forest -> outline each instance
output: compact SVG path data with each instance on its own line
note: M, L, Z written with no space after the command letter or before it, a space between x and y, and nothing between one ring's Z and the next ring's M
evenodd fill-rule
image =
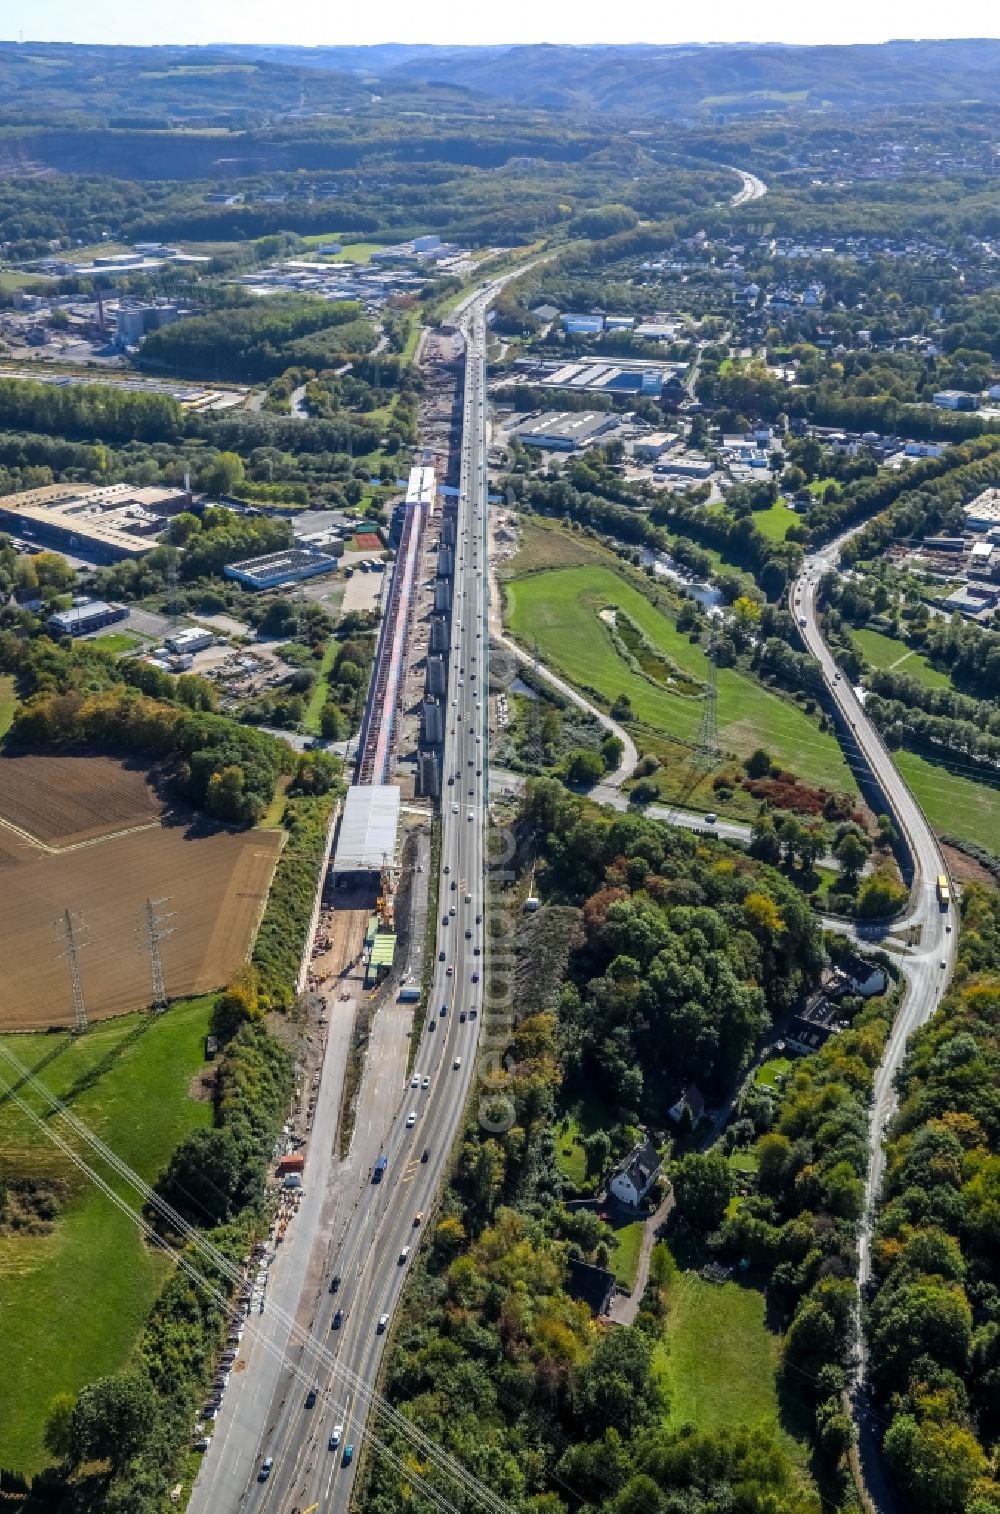
M613 1236L599 1215L566 1204L572 1192L555 1159L553 1126L582 1091L601 1091L604 1120L586 1146L599 1182L609 1160L628 1150L642 1119L661 1130L672 1090L695 1074L716 1094L741 1082L752 1050L773 1015L779 1018L817 977L823 953L816 920L776 870L647 819L598 812L548 779L530 783L517 820L518 854L535 860L534 883L545 902L536 917L516 931L516 1010L506 1074L486 1080L483 1123L468 1123L454 1177L435 1222L425 1263L415 1275L388 1376L392 1400L509 1500L556 1514L584 1502L607 1513L643 1509L708 1514L723 1508L811 1514L820 1501L794 1477L785 1452L765 1430L721 1433L667 1425L669 1406L654 1361L673 1284L657 1263L633 1326L599 1329L566 1288L570 1257L606 1265ZM733 1174L719 1146L704 1153L681 1137L669 1170L676 1202L672 1243L705 1248L724 1260L746 1257L751 1286L762 1288L786 1331L780 1376L815 1449L817 1474L826 1493L835 1493L852 1432L841 1401L854 1334L853 1257L866 1162L866 1098L893 1012L888 1000L845 1006L854 1023L820 1053L797 1064L782 1095L748 1079L734 1100L734 1141L756 1147L761 1170L757 1191L734 1206ZM364 1505L379 1514L397 1507L398 1486L389 1466L375 1461ZM491 1100L512 1102L514 1125L491 1135Z
M993 1460L1000 1431L1000 1067L1000 907L996 890L973 885L964 888L958 962L952 985L935 1017L913 1036L899 1080L900 1104L888 1135L888 1163L873 1252L875 1286L865 1314L874 1389L887 1420L884 1454L901 1487L928 1514L991 1514L1000 1504Z
M223 823L246 825L258 822L272 801L279 776L293 771L296 757L282 741L214 712L214 688L198 676L163 674L136 659L115 660L114 656L83 643L62 647L42 634L27 642L8 630L0 633L0 668L14 676L21 704L7 740L28 747L79 745L136 751L163 764L172 789L181 798ZM329 773L326 788L334 781Z

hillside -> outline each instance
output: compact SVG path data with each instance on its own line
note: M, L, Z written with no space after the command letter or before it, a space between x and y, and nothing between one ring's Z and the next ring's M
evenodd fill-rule
M490 98L542 110L657 117L684 120L742 115L778 108L829 109L851 113L919 103L923 106L1000 101L1000 39L896 41L880 45L802 47L760 44L584 46L540 45L471 48L382 44L370 47L317 47L219 44L214 47L119 47L0 43L0 118L38 121L85 111L94 122L122 125L190 122L244 125L284 116L307 121L318 116L356 112L375 102L408 111L447 108L479 112Z
M957 41L893 42L883 45L803 47L756 45L579 47L559 46L520 46L501 51L473 48L462 54L439 57L433 52L397 65L389 77L426 81L457 80L473 90L552 109L564 108L684 118L705 113L726 114L794 106L859 111L920 101L924 106L972 100L995 101L1000 97L1000 40L961 40Z

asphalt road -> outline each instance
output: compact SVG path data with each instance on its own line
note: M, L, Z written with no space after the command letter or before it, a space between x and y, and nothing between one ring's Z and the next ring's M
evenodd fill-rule
M733 196L730 203L735 206L762 198L767 192L767 185L755 175L747 171L734 167L733 171L739 174L742 181L741 189Z
M904 1057L908 1038L936 1011L954 965L957 935L952 929L953 910L942 911L936 892L937 877L948 871L936 837L848 680L840 673L819 629L816 601L818 585L823 573L836 567L845 535L805 559L802 572L791 588L789 601L805 646L816 657L829 692L842 719L845 742L853 742L875 778L897 828L905 838L913 869L910 905L905 917L895 924L894 935L912 931L917 940L899 960L907 988L874 1082L869 1133L869 1164L866 1182L866 1206L859 1239L859 1281L863 1287L871 1277L871 1244L878 1195L884 1171L883 1131L895 1108L894 1079ZM868 1493L880 1514L888 1514L897 1504L879 1455L879 1435L864 1388L865 1365L863 1341L858 1358L853 1404L861 1464Z
M258 1514L283 1514L318 1503L325 1513L347 1508L368 1410L367 1386L375 1383L397 1303L418 1242L429 1219L474 1076L481 1018L485 903L484 843L488 784L488 631L486 617L485 306L495 286L488 286L460 315L469 339L448 694L450 720L444 744L438 955L427 1013L414 1064L415 1087L397 1072L390 1116L382 1129L362 1098L355 1140L388 1158L382 1181L371 1182L371 1164L353 1175L351 1206L335 1205L322 1277L299 1257L301 1280L297 1320L311 1331L308 1344L291 1352L299 1377L286 1370L267 1374L270 1388L265 1428L255 1437L237 1429L242 1476L230 1478L227 1497L212 1501L220 1482L191 1506L198 1511L248 1510ZM264 1456L275 1458L267 1481L256 1480ZM376 1079L379 1067L372 1047L366 1069ZM232 1466L234 1432L228 1432L225 1460ZM310 1381L318 1391L316 1404L304 1406ZM380 1437L380 1413L374 1409L371 1430ZM336 1447L329 1444L336 1426L342 1426ZM334 1274L341 1279L335 1294L328 1291ZM332 1329L336 1311L343 1311L340 1325ZM356 1448L345 1466L345 1446Z

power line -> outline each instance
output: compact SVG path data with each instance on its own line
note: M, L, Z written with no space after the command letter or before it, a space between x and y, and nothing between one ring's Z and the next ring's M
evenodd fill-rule
M493 1514L509 1514L508 1506L449 1453L392 1406L366 1379L343 1364L288 1312L276 1307L271 1313L288 1330L290 1339L309 1352L314 1372L324 1370L359 1397L362 1406L381 1415L389 1426L410 1440L415 1450ZM146 1183L24 1065L10 1049L0 1043L0 1054L20 1075L66 1123L70 1128L153 1208L165 1219L174 1231L201 1253L214 1272L238 1286L244 1280L240 1267L223 1254L197 1227L189 1223L153 1188ZM154 1234L140 1213L134 1210L63 1140L18 1095L16 1089L0 1076L0 1092L6 1092L93 1180L150 1235ZM228 1313L229 1301L208 1283L186 1258L163 1246L186 1272L217 1297ZM433 1497L434 1491L428 1484L423 1490ZM267 1337L260 1337L270 1350ZM302 1377L313 1387L312 1378Z
M224 1292L204 1275L183 1252L176 1250L156 1232L140 1212L131 1205L85 1161L83 1157L23 1100L12 1085L0 1075L0 1092L12 1099L26 1116L136 1225L146 1240L163 1252L228 1316L232 1314L230 1301ZM400 1475L416 1485L445 1514L459 1514L458 1510L439 1490L429 1483L410 1464L405 1464L369 1428L366 1422L356 1422L358 1434L368 1439L381 1455L385 1457ZM264 1334L258 1338L261 1345L296 1377L313 1389L314 1377ZM108 1152L108 1159L116 1168L128 1169ZM239 1271L223 1259L226 1276ZM337 1412L347 1413L343 1406L332 1405ZM506 1514L506 1507L496 1500L499 1510ZM315 1389L326 1401L326 1390ZM102 1145L93 1138L91 1144ZM138 1186L138 1181L132 1173L132 1179ZM81 1124L71 1117L71 1123ZM28 1074L31 1083L36 1081ZM63 1109L64 1118L69 1113ZM45 1085L38 1085L42 1092Z

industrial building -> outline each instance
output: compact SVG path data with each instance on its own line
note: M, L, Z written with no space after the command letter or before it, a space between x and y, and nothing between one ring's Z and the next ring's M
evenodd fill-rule
M1000 488L988 488L983 491L973 500L964 506L966 522L970 530L986 532L1000 525Z
M933 403L936 407L956 411L974 411L978 404L978 398L974 394L952 389L937 392L933 394Z
M356 874L379 873L391 869L395 863L400 809L400 791L395 785L381 784L351 785L346 795L332 867L335 880L344 879Z
M632 448L633 455L637 460L648 461L654 461L660 458L664 453L682 445L682 440L676 433L658 432L653 432L635 441Z
M234 580L253 590L261 590L278 587L324 573L334 571L337 565L335 558L327 553L304 547L295 547L226 565L223 569L224 576Z
M524 445L556 450L571 451L585 447L616 428L619 423L618 417L610 412L547 412L524 421L513 428L511 434Z
M636 394L657 397L672 380L680 381L687 367L682 363L669 364L647 359L589 359L564 362L527 358L515 360L512 377L497 385L498 389L510 383L527 383L542 387L618 395Z
M139 345L147 333L178 320L182 313L176 304L164 303L129 305L124 303L119 306L117 314L117 341L121 347L134 347Z
M658 475L672 475L683 478L702 480L709 478L714 471L713 462L698 452L685 452L678 455L673 455L654 465L654 472Z
M172 633L164 638L164 643L168 650L176 655L192 654L212 646L215 640L213 633L200 627L187 627Z
M56 635L82 636L128 618L129 610L123 606L111 604L95 599L75 605L67 610L56 612L49 618L48 627Z
M152 550L170 517L190 507L191 497L187 491L154 487L137 487L122 483L94 488L72 484L54 484L0 498L0 529L11 531L39 544L105 564L140 556Z
M600 334L604 328L604 315L592 315L566 312L561 317L561 323L565 331L572 334Z

